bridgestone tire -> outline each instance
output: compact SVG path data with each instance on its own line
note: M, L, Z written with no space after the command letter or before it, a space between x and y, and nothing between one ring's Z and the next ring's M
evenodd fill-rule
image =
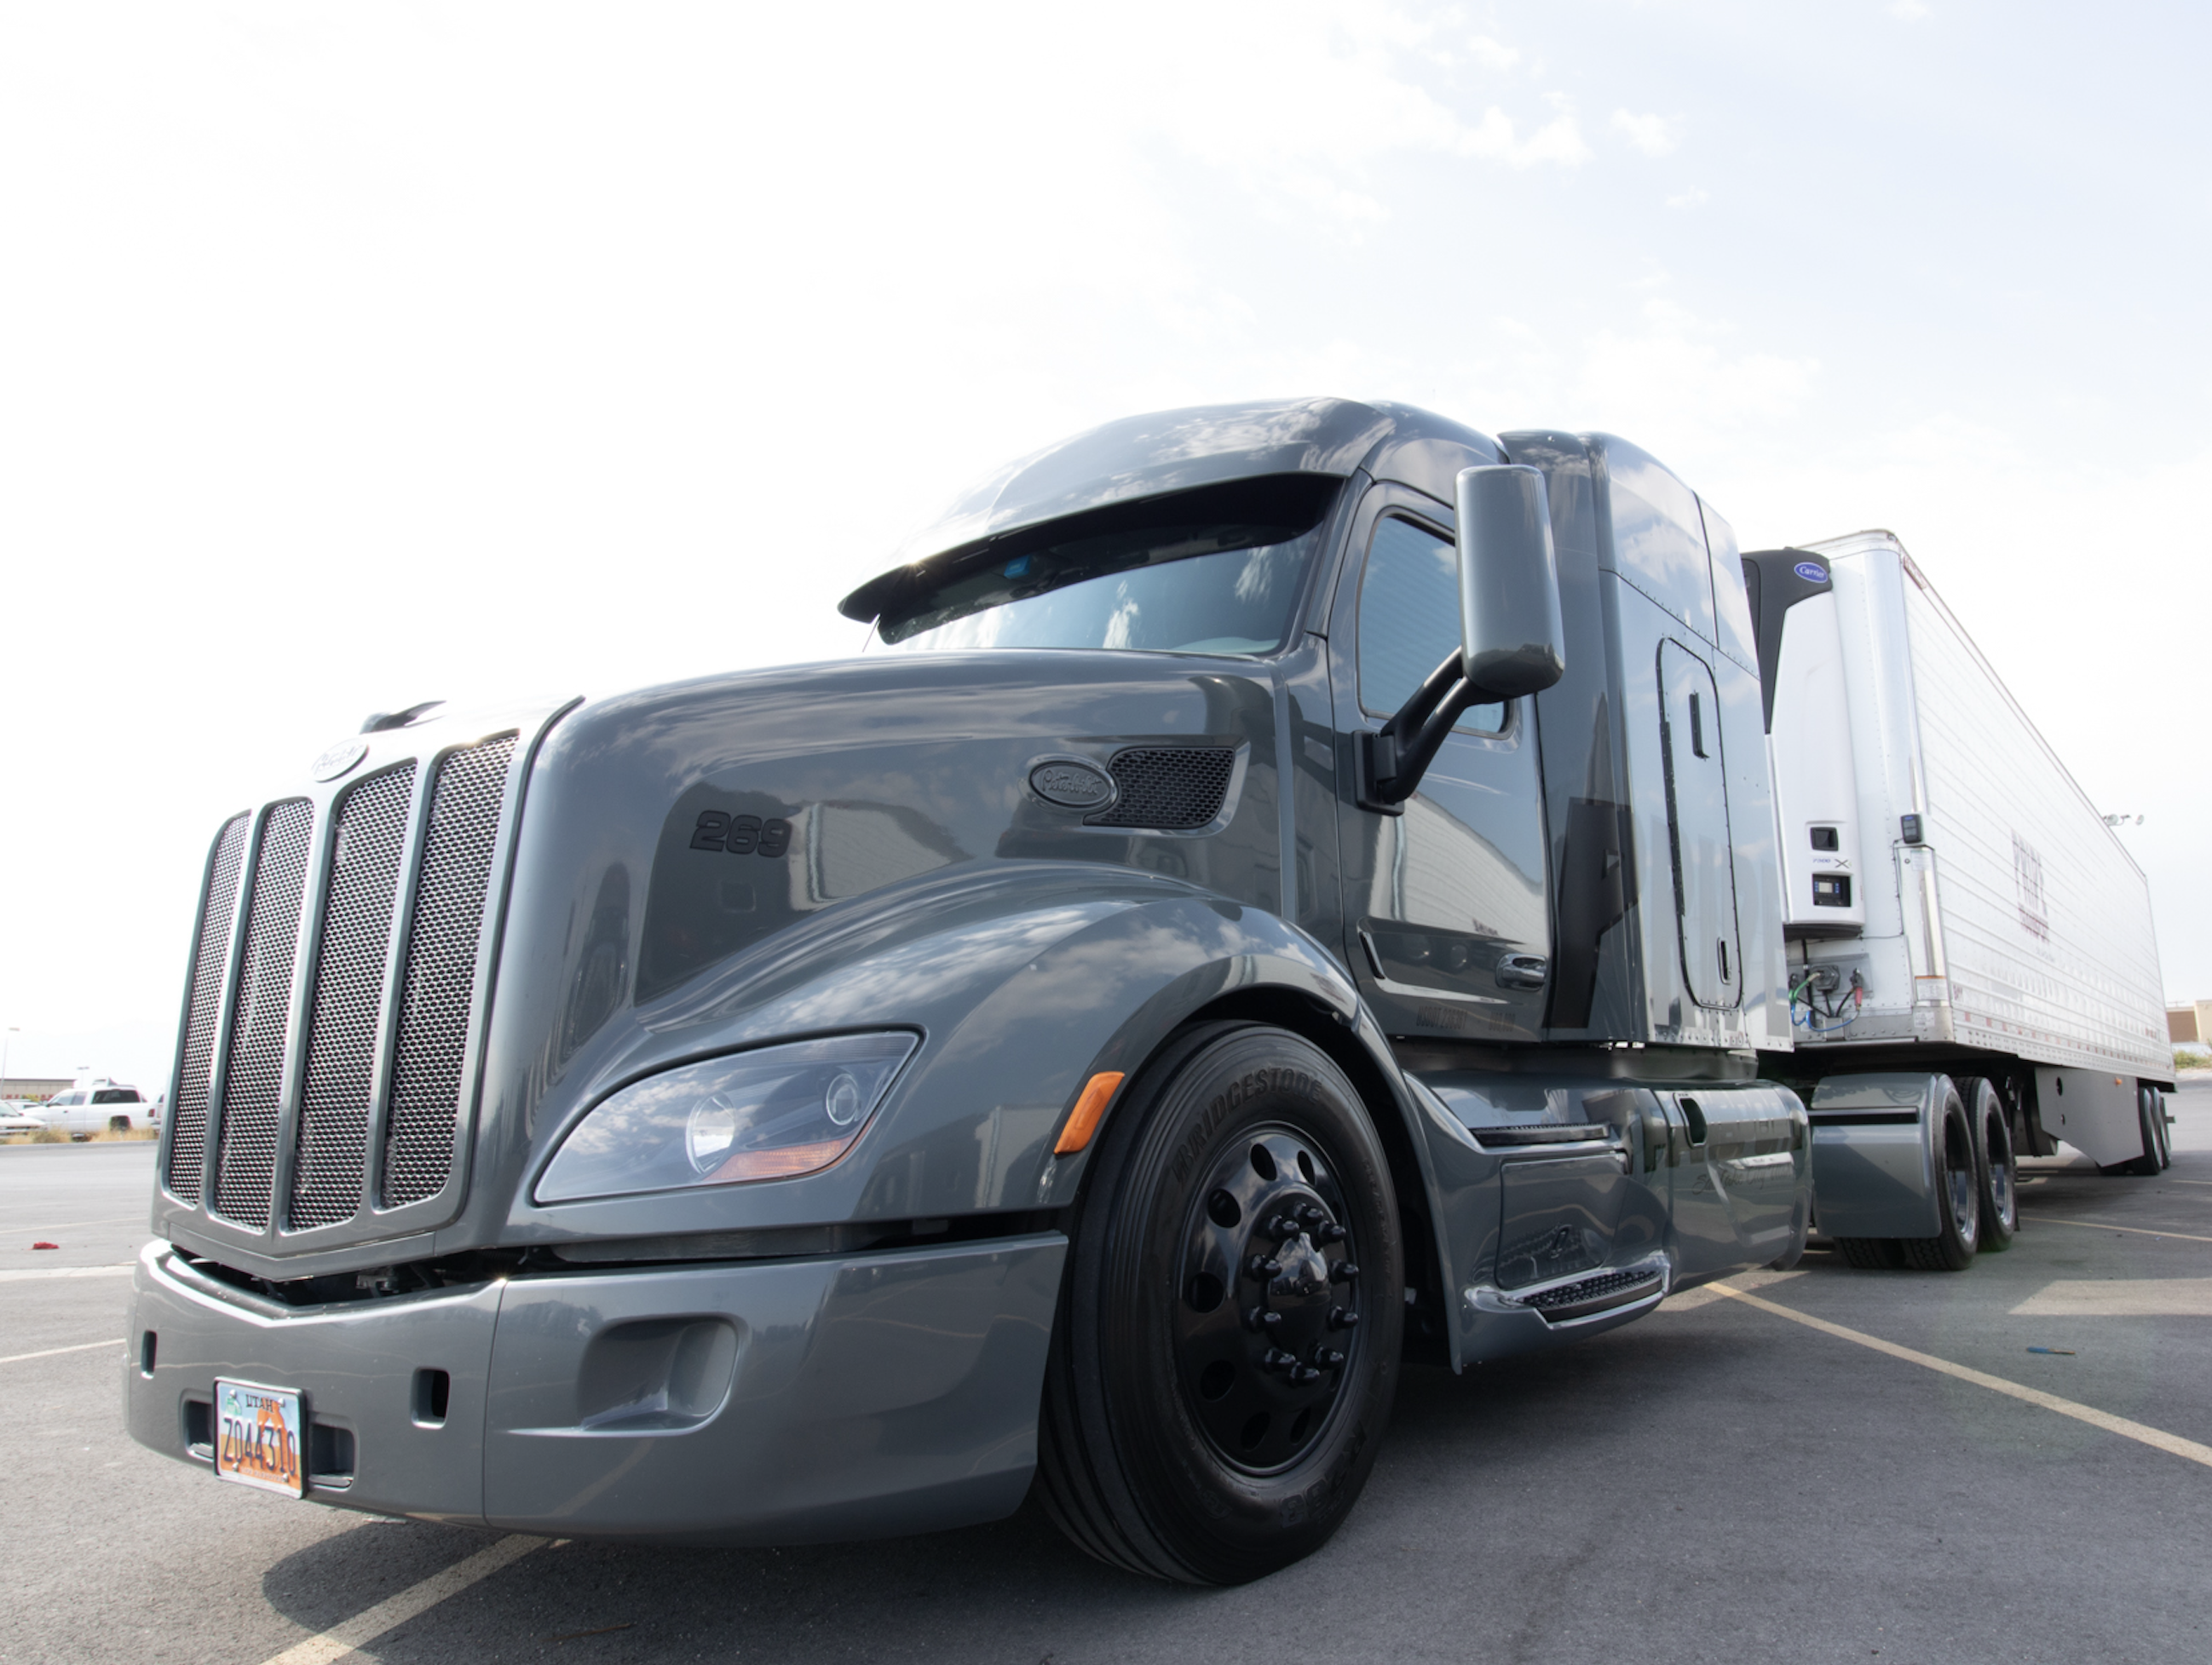
M1039 1487L1048 1510L1075 1544L1103 1562L1161 1579L1197 1584L1242 1583L1286 1567L1324 1545L1352 1508L1376 1459L1395 1391L1403 1319L1403 1247L1387 1157L1355 1090L1326 1054L1291 1032L1255 1024L1205 1024L1171 1038L1108 1115L1077 1211L1048 1366L1040 1427ZM1221 1437L1224 1413L1253 1441L1243 1448L1272 1461L1238 1461ZM1208 1270L1238 1232L1260 1244L1218 1277ZM1277 1335L1298 1342L1300 1364L1255 1362ZM1277 1224L1294 1213L1315 1222L1309 1235ZM1252 1316L1284 1309L1268 1328Z
M1969 1079L1957 1082L1973 1134L1978 1185L1981 1253L2001 1251L2009 1247L2018 1228L2017 1171L2006 1107L1995 1085L1984 1079Z
M1975 1158L1975 1143L1960 1097L1954 1087L1945 1093L1941 1103L1936 1149L1936 1204L1942 1228L1935 1237L1898 1239L1908 1266L1923 1271L1960 1272L1970 1267L1980 1241L1979 1172Z

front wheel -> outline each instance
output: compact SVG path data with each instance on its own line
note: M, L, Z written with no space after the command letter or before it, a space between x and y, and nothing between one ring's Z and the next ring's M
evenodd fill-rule
M1395 1392L1403 1311L1403 1249L1387 1158L1354 1088L1325 1053L1291 1032L1257 1024L1206 1024L1172 1038L1108 1117L1075 1224L1048 1370L1040 1431L1039 1479L1047 1508L1075 1543L1103 1561L1162 1578L1195 1583L1240 1583L1281 1569L1322 1547L1346 1516L1370 1472Z

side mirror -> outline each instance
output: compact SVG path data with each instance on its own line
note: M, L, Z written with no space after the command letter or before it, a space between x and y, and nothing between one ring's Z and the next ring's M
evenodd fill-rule
M1460 713L1477 702L1514 699L1547 690L1564 676L1564 630L1546 484L1541 472L1526 465L1493 465L1462 470L1455 485L1462 642L1379 732L1359 736L1359 801L1363 807L1394 816L1413 793Z
M1474 687L1490 698L1510 700L1549 689L1564 676L1564 636L1558 574L1544 476L1532 466L1505 465L1467 468L1456 477L1457 548L1462 616L1463 674Z

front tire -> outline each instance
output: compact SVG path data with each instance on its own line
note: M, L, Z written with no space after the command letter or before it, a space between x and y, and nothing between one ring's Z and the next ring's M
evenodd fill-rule
M1293 1033L1258 1024L1205 1024L1172 1038L1109 1116L1077 1213L1048 1370L1040 1429L1039 1481L1046 1507L1074 1542L1103 1561L1164 1579L1200 1584L1240 1583L1276 1571L1320 1548L1346 1517L1370 1473L1395 1392L1403 1314L1403 1248L1387 1157L1354 1088L1327 1054Z

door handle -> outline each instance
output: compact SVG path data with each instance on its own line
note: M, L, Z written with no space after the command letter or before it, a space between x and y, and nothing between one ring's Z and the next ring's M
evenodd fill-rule
M1546 986L1548 975L1548 961L1546 957L1518 952L1509 952L1500 957L1494 975L1498 985L1509 989L1540 990Z

